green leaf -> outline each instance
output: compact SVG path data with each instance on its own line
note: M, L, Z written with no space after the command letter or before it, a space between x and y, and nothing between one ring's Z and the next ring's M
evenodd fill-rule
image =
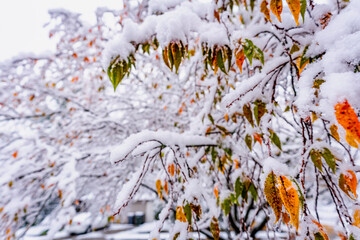
M321 84L322 84L326 81L322 79L315 79L313 86L313 88L318 89L320 89Z
M226 216L230 213L231 207L232 203L231 205L231 200L227 198L227 199L224 200L221 204L221 208L223 209L224 213Z
M215 163L217 155L218 155L217 150L216 152L215 147L212 147L211 152L212 159L213 163Z
M299 46L297 44L293 44L293 45L290 50L290 54L292 54L300 50Z
M117 87L121 81L124 77L126 72L122 71L124 70L124 65L123 67L124 61L120 61L120 56L118 56L111 62L107 70L107 73L113 85L115 91ZM127 67L126 61L125 64ZM126 70L127 72L127 69Z
M303 24L305 20L305 14L307 5L306 0L300 0L301 5L300 12L303 20Z
M228 71L230 71L231 65L232 56L232 52L231 48L227 45L224 47L226 47L226 51L228 64Z
M252 64L252 59L254 55L254 46L251 40L245 39L245 44L243 46L245 56L247 57L250 63L251 66Z
M252 126L253 128L254 126L253 118L252 116L252 112L250 106L245 104L243 107L243 111L244 115L249 122Z
M272 132L270 137L273 144L274 144L282 151L280 139L279 138L275 132Z
M323 172L322 168L321 153L319 151L312 149L309 154L310 154L311 159L315 166L317 168L322 172Z
M179 47L177 43L173 43L172 46L172 50L171 48L172 52L174 61L175 68L175 72L178 73L178 71L181 61L181 53Z
M215 125L219 130L225 134L229 134L228 130L224 127L219 125Z
M251 195L255 202L257 199L257 192L255 187L253 183L252 182L249 188L249 191Z
M222 50L218 50L217 52L217 56L216 61L217 59L217 65L219 66L220 70L226 74L226 70L225 69L223 57Z
M187 220L190 226L192 223L192 214L191 207L189 203L187 203L184 208L184 212Z
M211 123L214 124L214 120L211 114L208 114L208 117Z
M214 217L213 217L211 222L210 225L210 230L213 236L214 240L219 240L220 229L219 228L218 219Z
M318 232L314 234L315 240L325 240L321 233L319 232Z
M336 167L335 158L334 156L328 148L324 148L322 152L321 153L321 154L325 160L325 161L330 168L333 172L334 173L335 173Z
M264 65L264 55L261 49L256 46L254 46L255 50L256 50L255 57L260 60L263 65Z
M238 177L235 182L235 191L236 199L238 199L242 192L244 187L244 184L241 182L240 177Z
M252 138L248 133L245 137L245 142L247 146L250 150L251 152L252 150Z
M175 234L173 238L173 240L175 240L179 237L180 233L181 232L179 232Z
M356 240L353 234L351 232L350 238L349 236L349 240Z
M258 127L260 123L260 121L263 115L267 112L266 108L266 104L260 100L258 99L253 103L255 104L254 111L255 120L256 120Z

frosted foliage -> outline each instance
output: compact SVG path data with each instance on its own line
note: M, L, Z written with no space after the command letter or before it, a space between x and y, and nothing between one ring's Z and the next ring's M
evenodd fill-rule
M55 238L61 229L68 229L77 210L107 217L110 221L123 222L132 203L150 201L159 206L154 209L157 218L148 239L161 239L165 228L170 239L319 239L319 234L325 239L335 239L342 234L346 240L359 235L357 180L359 176L360 111L360 1L329 1L320 5L318 1L204 0L141 0L126 2L121 10L99 8L96 12L96 23L92 25L81 20L79 14L60 9L50 11L49 36L57 42L57 50L53 53L17 56L0 64L0 237L20 240L33 225L50 226L47 238ZM277 3L283 2L282 13L277 13L272 6Z

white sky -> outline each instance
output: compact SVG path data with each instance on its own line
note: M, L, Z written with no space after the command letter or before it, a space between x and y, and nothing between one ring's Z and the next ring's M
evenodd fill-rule
M20 53L40 53L49 50L53 50L55 47L55 43L48 38L48 29L44 29L43 26L49 20L48 9L57 8L64 8L72 11L82 13L83 20L90 21L94 21L95 17L93 13L97 7L106 6L115 9L120 9L122 6L122 0L0 0L0 62L10 58Z

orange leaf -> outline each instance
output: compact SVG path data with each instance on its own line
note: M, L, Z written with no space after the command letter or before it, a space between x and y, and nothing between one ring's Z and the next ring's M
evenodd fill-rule
M290 215L291 219L291 223L295 226L296 229L298 229L299 221L299 206L300 208L299 201L299 197L297 191L289 179L284 176L280 176L278 179L280 194L280 196L284 205L286 210L287 210Z
M236 56L236 64L240 70L241 74L242 72L242 65L245 59L245 55L243 49L239 50L241 51L237 51Z
M218 198L219 190L218 191L218 186L215 186L214 189L214 194L216 198Z
M270 9L274 15L278 18L279 22L281 22L281 16L280 16L282 12L283 7L282 2L282 0L270 0Z
M15 159L17 157L17 153L19 153L17 151L12 154L12 155Z
M173 176L174 176L175 171L175 167L174 164L170 164L169 166L168 164L168 171L172 177Z
M228 122L229 118L228 114L226 113L224 117L226 122Z
M318 226L319 232L321 235L325 240L329 240L329 238L324 229L322 225L318 222L314 220L312 220L313 223Z
M284 212L282 214L282 219L284 223L288 225L290 221L290 217L288 213Z
M270 12L268 8L268 2L265 0L263 0L260 6L260 9L263 14L264 12L265 18L271 22L270 16Z
M255 141L257 141L261 144L259 145L262 145L262 140L260 134L256 133L254 133L253 136Z
M168 185L167 181L165 181L164 188L165 193L168 195Z
M301 4L300 5L300 0L286 0L288 4L292 14L293 14L296 24L299 25L299 20L298 22L300 12Z
M266 198L269 203L275 214L276 220L276 222L280 219L281 215L282 207L283 205L281 199L280 192L277 186L277 182L276 175L272 172L270 173L269 173L266 179L264 186L264 191Z
M62 199L62 192L59 188L58 192L59 198Z
M236 159L234 160L235 164L235 169L238 169L240 166L239 161Z
M183 210L183 207L179 206L177 206L176 211L176 220L178 220L182 222L187 222L186 217Z
M300 56L298 59L297 57L296 64L299 70L299 75L300 75L305 66L309 63L309 60L305 61L300 67L301 60Z
M355 173L351 170L347 170L345 174L341 173L339 179L339 185L340 189L346 193L349 197L355 200L357 197L356 188L357 190L357 179ZM351 194L350 196L349 190L353 195L353 197Z
M161 188L161 180L158 179L156 182L156 187L158 195L160 196Z
M354 142L353 139L360 143L360 123L354 110L350 105L347 100L346 100L341 103L336 104L335 109L335 113L337 120L341 126L345 129L348 136L347 135L347 140L348 142L351 146L355 146L355 144L350 144L350 143Z

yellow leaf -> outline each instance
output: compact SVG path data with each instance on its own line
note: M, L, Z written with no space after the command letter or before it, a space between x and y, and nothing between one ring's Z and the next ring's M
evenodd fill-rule
M299 201L299 197L297 191L289 179L288 179L284 176L280 176L278 179L280 194L280 196L284 205L286 210L287 210L290 215L291 219L291 223L297 229L298 229L299 221L299 206L300 208Z
M356 209L353 216L354 220L353 225L359 227L360 229L360 209L358 209L360 208Z
M288 4L292 14L293 14L296 24L299 25L299 21L298 21L300 13L301 3L300 5L300 0L286 0Z
M158 179L156 182L156 187L158 195L160 196L161 188L161 180Z
M176 220L178 220L182 222L187 222L186 217L183 210L183 207L179 206L177 206L176 211Z
M332 126L331 124L330 131L332 136L338 141L340 141L340 138L337 130L338 128L334 123Z
M229 118L227 112L224 117L226 122L228 122Z
M349 145L355 148L358 148L358 145L355 140L353 136L347 132L346 137L345 135L345 139Z
M305 61L300 67L301 60L300 56L296 61L298 69L299 69L299 75L300 75L305 66L309 63L309 60Z
M271 0L270 3L270 9L274 15L278 18L279 22L281 22L281 16L280 16L282 12L283 7L282 2L282 0Z
M245 56L244 51L242 48L239 52L238 50L235 56L236 58L236 64L240 70L241 74L242 72L242 65L245 59Z
M268 2L265 0L263 0L260 7L261 12L264 13L266 19L270 21L271 22L270 16L270 12L267 6L268 6Z
M280 219L281 215L282 207L283 205L281 199L280 192L277 186L277 181L276 176L272 171L267 177L264 186L264 191L266 198L269 203L275 214L276 220L276 222Z

